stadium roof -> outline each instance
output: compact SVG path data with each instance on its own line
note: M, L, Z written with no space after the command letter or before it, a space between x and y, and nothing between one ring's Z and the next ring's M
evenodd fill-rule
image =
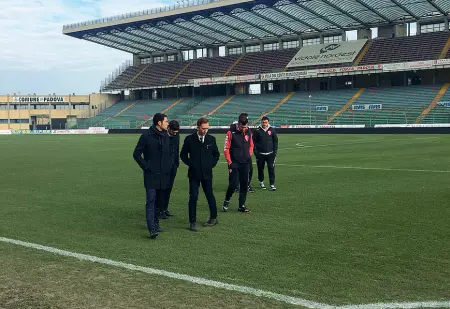
M182 3L160 8L75 24L63 26L63 34L143 56L156 52L186 49L194 49L209 46L294 35L358 29L420 20L432 17L447 16L450 12L450 0L444 0L277 0L197 0L197 2Z

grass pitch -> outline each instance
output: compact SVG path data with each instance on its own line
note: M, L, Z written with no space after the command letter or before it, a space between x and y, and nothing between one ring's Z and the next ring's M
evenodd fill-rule
M179 169L170 207L175 216L161 224L165 231L154 241L147 239L142 174L131 157L138 135L109 135L105 136L1 136L0 141L0 236L31 242L134 264L251 287L336 305L381 302L445 300L450 298L450 246L449 217L450 135L280 135L280 150L276 166L278 192L259 191L255 168L253 182L257 193L249 194L246 206L252 210L252 215L237 213L237 195L229 213L219 213L219 225L193 233L188 231L187 207L188 193L187 169L183 166ZM149 304L165 308L251 308L293 308L287 305L246 295L74 260L11 245L0 243L0 308L148 308ZM218 204L222 203L227 183L227 166L222 163L215 168L214 188ZM201 190L198 208L198 223L208 220L208 208ZM222 143L224 136L218 134L218 145Z

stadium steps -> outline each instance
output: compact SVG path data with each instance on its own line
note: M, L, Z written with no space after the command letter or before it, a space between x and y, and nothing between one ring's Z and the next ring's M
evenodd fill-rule
M104 119L103 119L99 122L94 125L96 126L100 125L99 124L107 121L110 120L119 116L126 111L131 108L139 102L140 101L135 101L131 103L126 107L121 110L115 114Z
M238 58L236 60L227 70L223 75L224 77L229 75L228 74L241 62L241 61L245 56L245 54L242 55Z
M170 80L167 85L172 85L173 82L178 79L179 76L186 71L193 62L189 61L175 76L171 79Z
M440 100L446 93L450 85L450 83L445 83L439 91L437 95L435 97L430 105L424 110L422 112L419 117L418 116L415 122L417 124L418 124L428 115L431 110L435 108Z
M263 117L273 113L282 105L290 99L295 93L296 92L290 92L274 107L268 111L267 111L262 114L261 115L258 120L259 120Z
M353 66L359 66L360 62L361 62L368 51L372 45L372 40L368 40L368 41L365 45L362 50L359 54L355 60L353 64Z
M357 91L357 92L344 106L330 117L327 122L327 126L329 124L337 117L349 108L361 95L364 92L365 88L362 88Z
M179 99L172 103L172 104L162 111L162 114L165 114L175 106L181 102L184 98L181 98Z
M450 48L450 35L449 38L448 38L446 43L440 54L439 59L443 59L447 57L446 56Z
M215 109L208 113L208 116L210 116L214 114L221 108L229 102L236 96L234 95L233 95L229 97L225 100L218 106Z
M145 70L151 65L149 64L145 66L144 65L143 69L140 70L137 74L133 76L130 80L125 86L124 88L130 87L128 86L131 85Z

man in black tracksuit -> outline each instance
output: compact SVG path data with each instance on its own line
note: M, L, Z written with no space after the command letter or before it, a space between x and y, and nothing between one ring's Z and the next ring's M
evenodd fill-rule
M245 205L248 189L249 166L249 162L253 153L253 143L252 134L248 127L248 116L241 114L235 129L227 132L225 142L224 152L228 165L230 175L229 180L229 184L222 207L222 211L228 211L230 200L239 182L240 186L238 211L246 213L250 213L250 211Z
M143 171L144 177L144 186L146 190L146 219L149 232L152 239L156 238L160 232L163 232L159 224L159 213L164 206L167 194L166 190L170 187L170 173L173 165L172 158L170 154L169 137L166 131L168 126L167 116L159 113L154 115L153 120L153 126L141 135L133 153L133 157ZM142 159L142 153L144 156Z
M215 137L208 134L209 124L207 118L200 118L197 122L197 131L185 138L183 146L180 155L181 160L189 167L188 171L189 185L189 214L190 230L194 232L198 231L196 223L196 211L200 184L201 184L209 205L210 217L205 226L213 226L217 224L217 209L216 200L213 191L213 169L218 163L220 156Z
M270 188L271 192L276 190L275 183L275 159L277 154L278 148L278 138L276 133L274 129L270 126L268 117L264 116L261 121L261 124L253 134L253 139L255 147L254 152L257 159L258 177L260 184L261 189L266 189L264 182L264 169L265 163L267 163L268 169Z
M168 209L169 205L170 197L173 187L179 165L179 149L180 139L179 132L180 124L175 120L169 121L168 132L170 144L170 153L172 157L173 162L173 166L171 172L171 180L169 189L167 191L167 196L165 200L165 206L160 216L161 219L168 219L168 217L172 216L171 212Z

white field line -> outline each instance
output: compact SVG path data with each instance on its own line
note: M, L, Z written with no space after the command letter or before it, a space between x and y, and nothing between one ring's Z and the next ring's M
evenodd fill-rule
M411 169L393 168L371 167L344 166L322 165L318 165L296 164L292 164L276 163L276 166L298 167L311 168L317 168L340 169L346 169L363 170L367 170L390 171L412 172L429 173L450 173L450 170L438 170L416 169ZM221 162L219 163L227 164L227 162ZM254 166L257 163L253 163Z
M126 269L185 281L197 284L219 288L265 298L273 299L278 301L301 306L313 309L401 309L429 308L450 308L450 301L407 302L391 303L382 303L338 306L330 305L313 301L257 289L249 287L237 285L211 280L205 278L197 277L146 267L121 262L103 258L62 250L55 248L8 238L0 237L0 242L18 245L24 247L31 248L64 256L76 258L80 260L94 262L106 265L118 267Z

